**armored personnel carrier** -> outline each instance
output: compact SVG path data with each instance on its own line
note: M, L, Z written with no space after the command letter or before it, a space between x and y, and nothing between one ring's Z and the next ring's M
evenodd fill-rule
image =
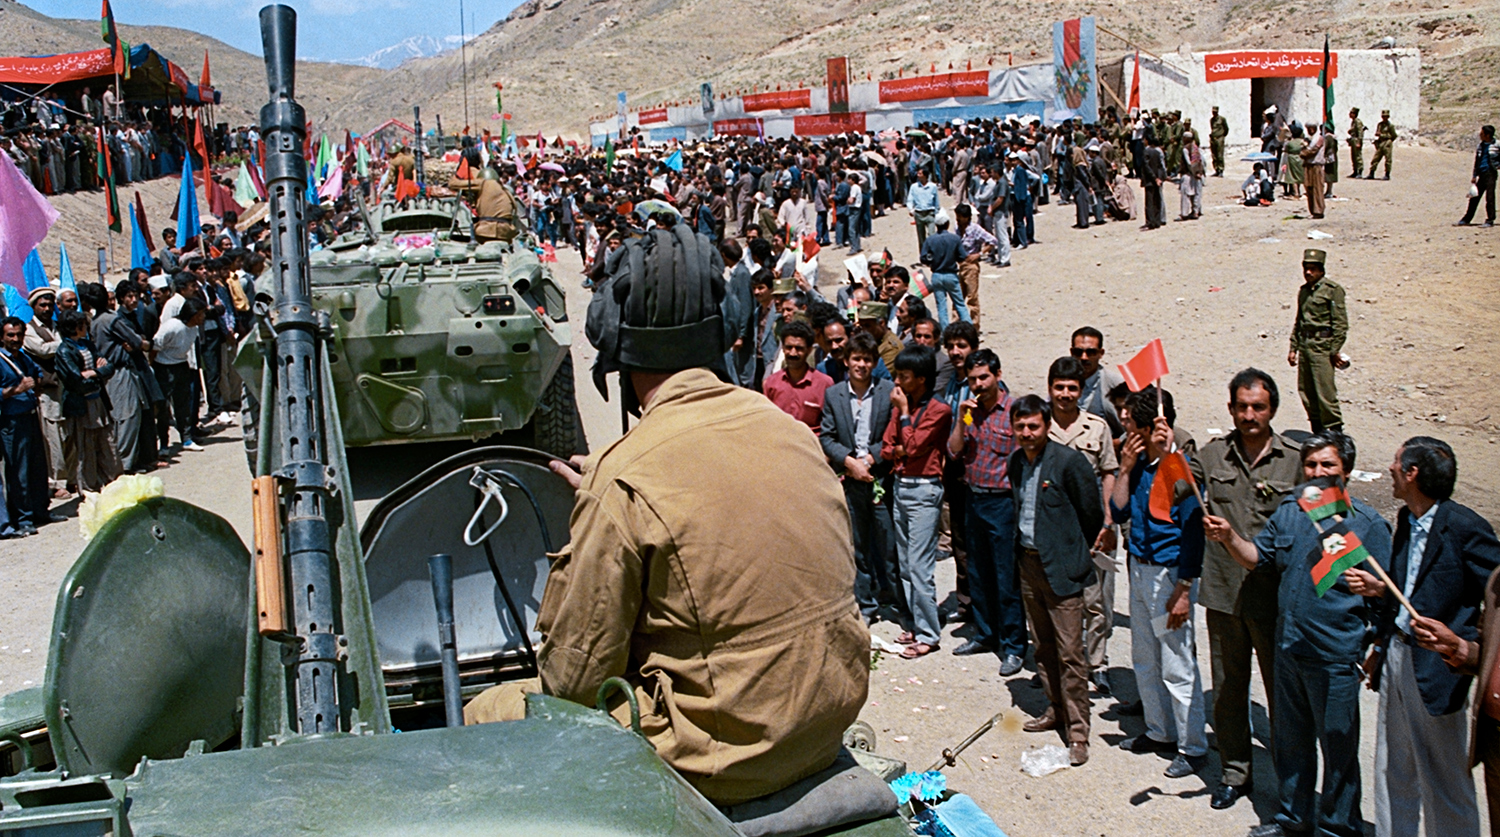
M553 455L566 456L586 449L575 403L570 329L564 292L533 248L534 238L526 229L512 241L476 242L470 208L459 198L418 197L361 207L358 227L309 254L311 302L332 326L329 361L345 444L349 447L483 439L514 431L530 431L522 440ZM268 325L249 334L239 347L235 366L249 387L253 403L260 399L265 349L272 334ZM253 463L258 416L250 413L245 440ZM271 288L263 280L260 297L269 298Z

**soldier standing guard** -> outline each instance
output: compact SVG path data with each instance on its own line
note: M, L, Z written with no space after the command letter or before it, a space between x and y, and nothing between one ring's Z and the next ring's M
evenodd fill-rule
M1305 249L1302 263L1304 284L1299 291L1296 317L1290 341L1288 363L1298 368L1298 388L1314 434L1329 429L1342 430L1342 419L1335 381L1335 368L1346 368L1349 362L1339 354L1349 330L1344 288L1325 277L1326 252L1318 249Z
M1213 177L1222 177L1225 169L1225 146L1229 128L1227 120L1219 114L1219 106L1213 106L1210 121L1210 133L1212 161L1214 170Z
M1359 118L1359 108L1350 109L1349 116L1351 120L1347 135L1348 139L1351 162L1351 178L1360 178L1363 173L1363 139L1367 128Z
M1390 175L1393 144L1397 136L1397 132L1391 122L1389 110L1383 110L1381 121L1376 125L1374 144L1376 152L1370 163L1370 168L1366 179L1374 179L1376 166L1384 159L1384 180L1390 180Z

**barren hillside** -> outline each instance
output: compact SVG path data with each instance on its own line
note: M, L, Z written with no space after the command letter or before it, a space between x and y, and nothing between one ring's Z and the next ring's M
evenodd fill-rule
M1500 73L1500 4L1490 0L1191 0L1000 0L984 3L920 0L838 0L825 4L764 0L530 0L481 35L468 48L470 122L484 127L494 106L492 81L505 83L506 105L520 130L582 134L590 115L612 112L615 92L626 89L636 104L692 97L703 80L722 91L759 84L819 83L826 58L847 54L855 77L891 75L948 63L1031 62L1050 58L1050 22L1093 13L1100 25L1153 52L1221 48L1312 48L1329 32L1336 48L1366 48L1389 34L1400 45L1421 47L1424 67L1423 134L1443 144L1466 144L1480 120L1494 120ZM354 94L353 110L366 116L407 114L414 101L454 124L462 119L461 57L455 52L407 63ZM1122 40L1100 33L1100 61L1120 57L1128 48Z
M132 26L120 23L121 37L132 44L146 43L183 68L193 80L199 78L205 48L209 51L213 86L221 92L223 102L216 114L217 120L237 124L255 120L267 97L264 64L261 56L246 53L213 38L184 29L154 26ZM92 50L102 48L98 20L71 20L50 18L12 0L0 0L0 55L33 55ZM329 63L298 62L298 96L316 126L364 128L363 113L355 113L348 107L354 91L378 82L385 70Z

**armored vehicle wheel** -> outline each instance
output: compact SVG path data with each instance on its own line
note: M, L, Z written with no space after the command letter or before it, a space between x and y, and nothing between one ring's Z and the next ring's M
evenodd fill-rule
M553 455L565 458L576 453L586 453L586 445L579 419L575 394L574 367L572 358L570 352L564 356L562 364L543 392L533 418L534 447Z
M844 746L850 750L856 750L873 753L876 747L876 733L870 725L862 721L857 721L844 732L842 742Z

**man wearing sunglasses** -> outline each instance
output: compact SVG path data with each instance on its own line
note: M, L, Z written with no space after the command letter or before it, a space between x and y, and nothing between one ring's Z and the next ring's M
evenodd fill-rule
M1113 366L1105 367L1100 364L1105 352L1103 334L1096 328L1084 326L1072 333L1070 354L1082 364L1085 376L1078 402L1079 408L1102 418L1109 424L1112 436L1117 439L1124 434L1115 406L1106 396L1115 387L1124 380Z

